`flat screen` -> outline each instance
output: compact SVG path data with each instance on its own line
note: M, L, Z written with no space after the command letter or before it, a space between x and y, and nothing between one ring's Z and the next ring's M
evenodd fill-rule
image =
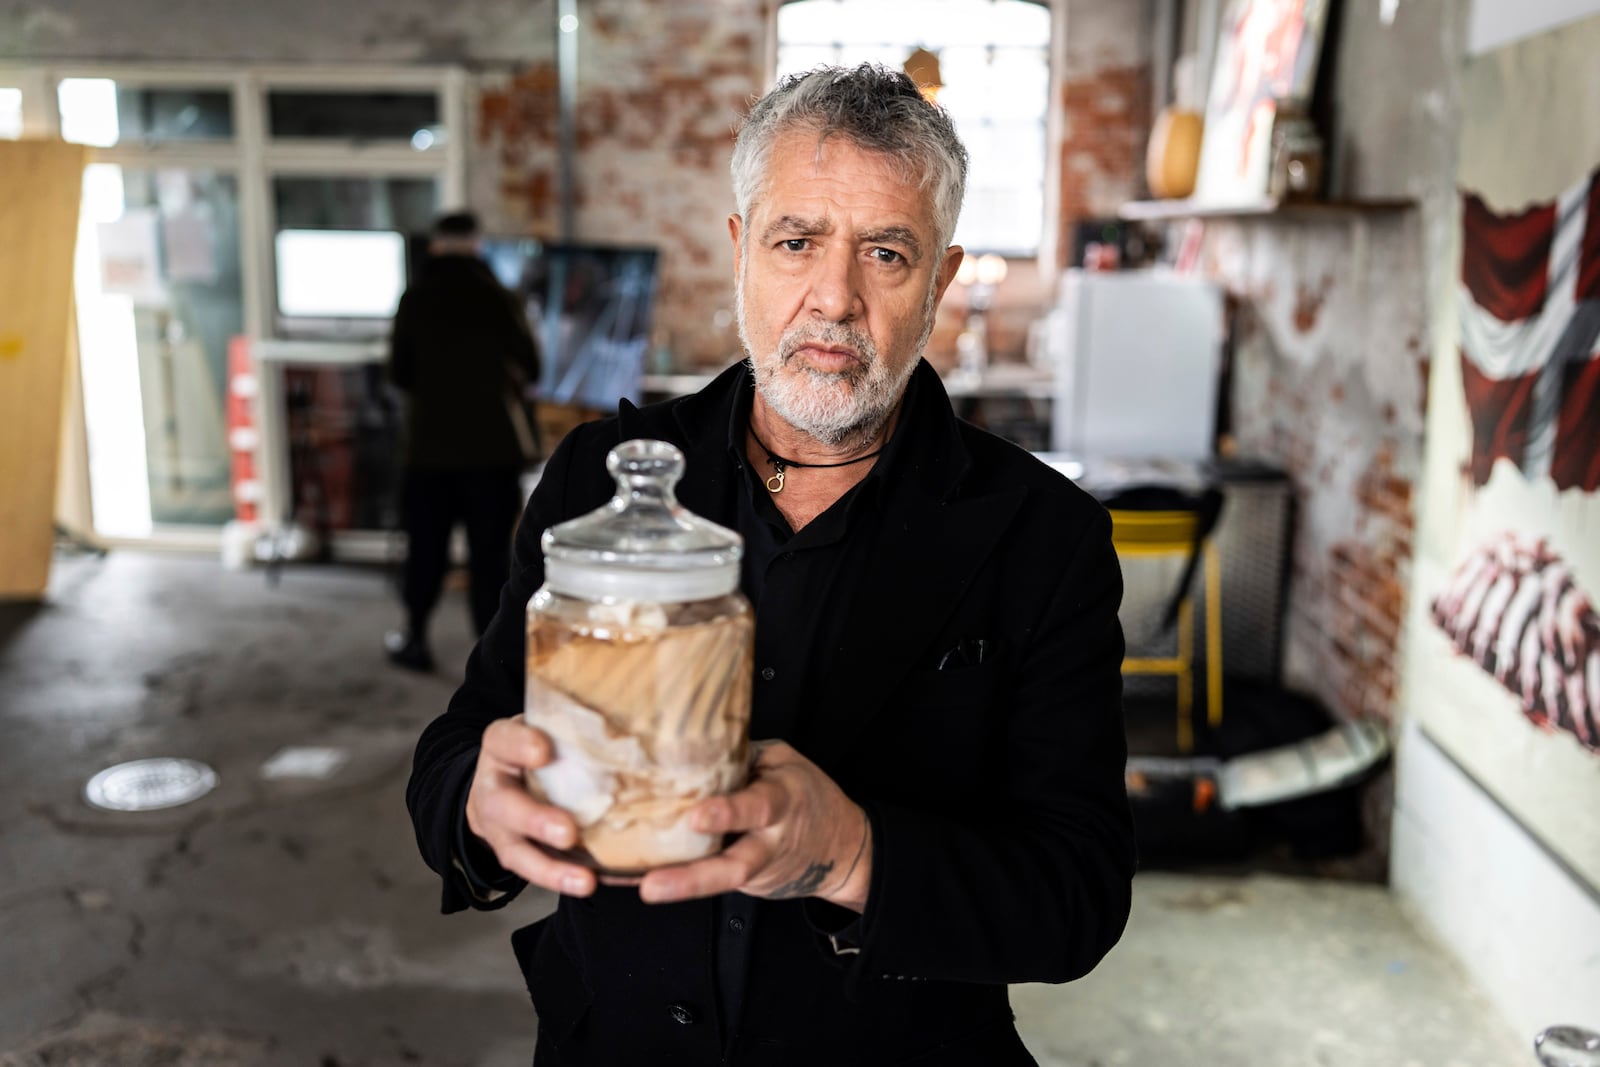
M392 318L406 282L406 236L396 231L285 230L277 232L275 246L278 311L281 318L327 320Z
M518 295L541 346L542 366L538 395L547 401L605 411L616 410L619 400L641 401L643 368L649 344L657 277L657 250L651 247L548 243L528 238L488 237L480 243L481 254L501 283Z

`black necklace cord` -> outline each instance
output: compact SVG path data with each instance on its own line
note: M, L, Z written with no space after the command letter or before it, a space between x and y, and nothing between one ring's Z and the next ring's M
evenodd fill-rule
M860 463L878 456L884 450L881 446L876 450L850 460L832 463L807 463L796 461L777 455L766 445L756 433L752 424L749 428L750 435L755 442L765 453L776 472L765 481L766 488L773 494L781 493L785 479L786 468L807 468L822 469L843 467Z

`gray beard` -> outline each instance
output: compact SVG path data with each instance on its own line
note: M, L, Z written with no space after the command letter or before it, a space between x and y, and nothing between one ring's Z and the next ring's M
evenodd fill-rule
M739 334L755 386L765 402L782 420L828 449L845 453L863 449L875 441L898 405L933 330L936 303L936 280L931 280L924 306L924 325L912 358L891 378L886 372L870 335L842 323L790 327L781 337L776 351L760 357L752 350L747 329L742 270L736 285L736 309ZM848 374L829 374L806 369L799 376L779 373L803 344L812 343L850 346L862 360L862 366Z

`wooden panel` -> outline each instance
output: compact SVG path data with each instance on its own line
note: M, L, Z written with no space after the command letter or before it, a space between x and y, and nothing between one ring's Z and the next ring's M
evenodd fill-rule
M53 546L53 524L72 301L73 260L86 149L79 146L40 141L0 141L0 330L0 597L38 599L46 589Z

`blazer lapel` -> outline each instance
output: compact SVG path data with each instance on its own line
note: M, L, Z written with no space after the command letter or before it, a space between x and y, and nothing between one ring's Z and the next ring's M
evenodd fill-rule
M808 721L802 733L819 763L848 752L859 734L887 705L913 663L923 656L949 620L962 595L1014 517L1027 491L1019 488L1002 493L946 502L926 499L919 508L902 513L900 521L887 517L852 600L840 608L848 612L842 646L827 677L820 682L816 704L805 711Z

